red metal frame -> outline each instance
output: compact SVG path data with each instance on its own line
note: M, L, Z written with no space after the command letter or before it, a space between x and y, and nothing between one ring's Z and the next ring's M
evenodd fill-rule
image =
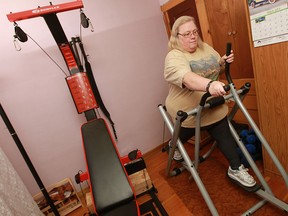
M88 172L83 172L85 173L82 173L78 176L80 176L80 182L82 182L88 180L89 178Z
M63 12L76 9L82 8L84 7L83 4L82 0L77 0L73 2L72 2L54 5L44 6L45 7L40 7L30 10L19 12L7 14L7 17L10 22L13 22L28 19L38 17L46 14Z
M78 68L76 61L76 60L73 54L70 46L68 45L70 44L63 44L59 45L59 47L62 53L65 60L70 71L75 68L79 69Z
M74 74L67 77L66 78L67 83L74 102L76 107L79 114L92 109L98 108L98 105L95 99L86 73L80 72Z

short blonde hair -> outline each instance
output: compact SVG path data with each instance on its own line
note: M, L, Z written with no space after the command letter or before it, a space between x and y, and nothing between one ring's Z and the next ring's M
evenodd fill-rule
M176 49L183 51L184 51L179 41L178 32L179 34L179 27L184 24L192 21L197 27L194 17L190 16L182 16L175 20L172 28L171 33L170 39L168 44L169 50ZM200 36L198 36L198 47L201 48L203 47L203 42Z

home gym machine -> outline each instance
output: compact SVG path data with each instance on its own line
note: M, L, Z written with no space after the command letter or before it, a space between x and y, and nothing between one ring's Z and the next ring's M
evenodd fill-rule
M83 5L82 0L77 0L72 2L54 5L50 3L50 5L16 13L7 14L8 20L14 23L15 33L14 38L22 42L26 42L28 38L27 34L18 26L17 21L38 17L43 17L59 48L65 61L70 75L66 77L66 80L78 113L84 113L87 121L81 128L83 143L83 147L86 161L87 173L87 178L90 183L90 188L94 209L97 215L107 215L111 216L116 215L136 216L140 215L139 207L134 192L132 185L122 163L116 146L114 140L104 119L98 118L94 110L100 107L110 122L114 133L115 139L117 139L114 127L114 123L112 122L109 114L105 108L99 94L90 65L85 54L84 56L86 73L81 65L75 43L78 44L83 54L83 45L79 38L74 39L70 44L57 17L57 13L78 9L80 9L80 19L83 27L87 28L90 24L89 20L82 11ZM49 203L55 215L60 215L53 203ZM41 190L49 202L49 195L43 190L44 186L41 185Z
M241 215L246 216L250 215L259 209L267 202L271 203L287 212L288 212L288 204L277 198L274 195L254 161L239 137L231 121L239 108L260 140L262 147L264 147L282 176L288 188L288 177L287 173L270 147L266 140L249 114L242 102L243 99L250 88L250 83L247 83L237 91L235 87L230 75L230 70L229 63L226 63L225 68L225 75L229 85L226 86L226 91L230 89L230 94L220 97L211 97L210 93L205 93L202 97L198 106L190 111L184 112L180 110L178 111L174 125L171 121L166 111L164 106L160 104L158 107L161 114L172 136L171 143L170 142L168 161L166 171L166 176L174 176L187 169L191 174L203 197L212 215L215 216L219 215L197 171L200 162L206 159L217 145L216 141L212 146L203 156L199 157L200 133L201 112L204 109L212 108L218 105L225 103L226 100L232 99L235 103L228 117L229 126L232 134L237 143L250 165L258 179L260 184L250 188L243 188L258 195L263 199ZM195 147L194 160L192 161L186 151L184 146L178 138L181 126L181 123L190 115L194 115L196 119L195 138ZM171 170L171 166L176 145L184 160L182 163L183 167ZM231 50L231 43L227 43L226 54L228 56Z

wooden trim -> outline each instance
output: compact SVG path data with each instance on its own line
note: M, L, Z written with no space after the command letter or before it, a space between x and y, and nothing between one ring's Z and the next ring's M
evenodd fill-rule
M195 0L196 4L196 8L198 13L199 23L201 30L203 38L202 39L211 46L213 47L212 37L210 33L209 27L209 23L208 19L207 12L205 4L205 0Z
M163 13L163 18L165 25L165 27L168 39L169 40L171 33L169 21L170 21L169 18L168 13L166 12Z
M165 12L169 10L179 4L185 1L186 0L171 0L169 1L160 7L162 12Z

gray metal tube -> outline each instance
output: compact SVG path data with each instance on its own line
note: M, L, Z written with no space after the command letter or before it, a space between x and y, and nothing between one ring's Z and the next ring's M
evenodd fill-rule
M239 107L239 108L245 116L249 123L255 132L255 133L259 139L266 150L270 157L281 174L286 184L286 187L288 187L288 176L285 170L281 164L273 151L256 124L249 114L247 110L244 106L239 97L235 89L231 87L231 91L233 95L235 101Z

